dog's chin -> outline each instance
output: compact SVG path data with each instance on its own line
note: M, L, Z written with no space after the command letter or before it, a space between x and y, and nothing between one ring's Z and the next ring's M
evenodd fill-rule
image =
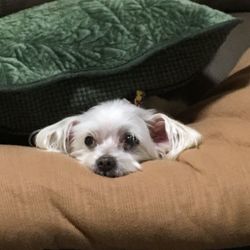
M105 177L108 177L112 178L125 176L132 173L137 171L141 169L141 167L139 163L135 161L130 164L126 166L120 165L119 167L119 165L113 169L112 169L109 171L103 171L101 170L95 166L90 168L94 173Z
M102 171L98 169L94 169L96 170L92 171L96 174L103 176L112 178L119 177L123 176L128 174L129 173L125 174L127 173L118 172L114 170L113 170L106 172Z
M109 177L112 178L125 176L134 172L138 171L138 168L130 169L130 171L129 171L125 169L120 168L116 168L112 170L108 171L104 172L106 171L101 171L100 169L96 168L91 168L91 169L94 173L105 177Z

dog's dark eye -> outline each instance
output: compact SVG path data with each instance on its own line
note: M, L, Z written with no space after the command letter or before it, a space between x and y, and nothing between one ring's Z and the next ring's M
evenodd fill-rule
M94 137L92 136L88 136L86 137L84 142L86 146L90 148L94 147L96 143Z
M131 133L126 133L124 136L124 150L130 150L135 147L135 146L139 144L139 140L133 135L129 134Z

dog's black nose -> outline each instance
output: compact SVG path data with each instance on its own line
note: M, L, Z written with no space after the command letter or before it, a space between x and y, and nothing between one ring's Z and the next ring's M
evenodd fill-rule
M103 155L105 156L101 156L98 160L97 158L96 164L97 166L100 171L107 172L115 168L116 166L116 159L114 157L107 155Z

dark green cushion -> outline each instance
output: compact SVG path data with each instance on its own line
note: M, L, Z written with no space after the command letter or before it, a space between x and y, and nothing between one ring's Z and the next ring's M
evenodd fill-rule
M2 131L18 134L25 134L56 121L66 116L81 112L101 101L116 98L133 98L136 90L141 89L150 95L163 95L172 89L187 83L199 72L204 68L222 43L231 29L239 22L235 19L223 13L187 0L58 0L17 13L0 19L0 126Z

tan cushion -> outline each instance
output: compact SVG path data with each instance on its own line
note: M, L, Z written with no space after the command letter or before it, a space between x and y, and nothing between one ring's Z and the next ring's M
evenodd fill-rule
M199 105L194 109L190 109L189 114L195 117L196 122L192 124L204 135L204 142L199 149L186 150L177 161L159 160L144 163L143 171L119 178L108 178L99 176L78 164L75 160L60 154L45 152L32 148L9 146L0 146L0 249L9 250L63 249L86 250L90 249L129 250L203 249L207 248L212 249L250 244L250 86L245 86L250 80L250 66L248 68L230 78L224 88L235 90L213 98Z

